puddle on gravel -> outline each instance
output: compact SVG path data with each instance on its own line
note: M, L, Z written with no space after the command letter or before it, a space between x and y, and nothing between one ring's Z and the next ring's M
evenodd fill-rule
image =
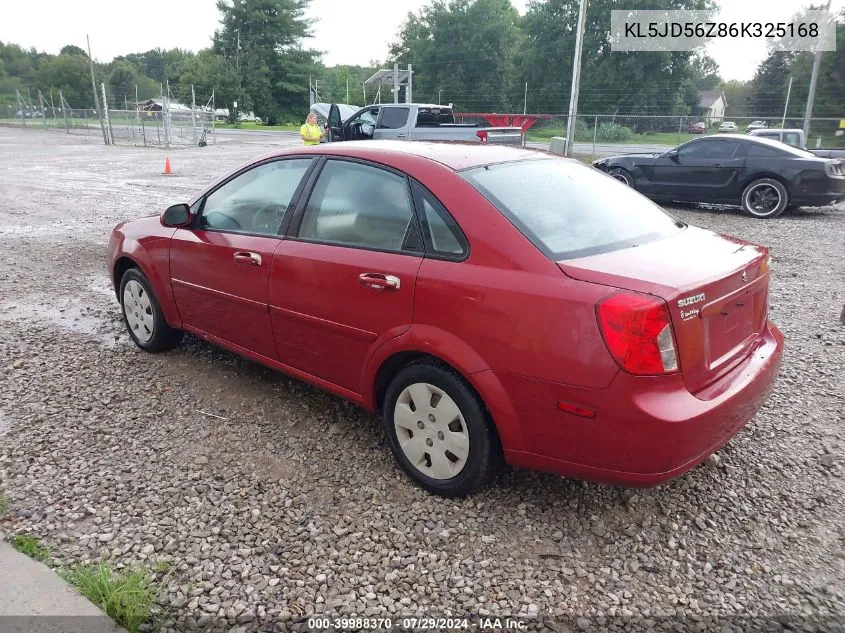
M55 325L65 330L94 337L103 345L107 347L115 347L120 344L119 329L109 320L98 314L96 310L86 306L70 305L66 308L57 308L37 303L15 302L0 307L0 321L13 321L32 320L47 324Z

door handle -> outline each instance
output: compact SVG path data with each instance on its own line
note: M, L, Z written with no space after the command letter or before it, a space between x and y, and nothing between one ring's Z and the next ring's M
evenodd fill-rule
M397 133L396 138L407 138L407 134L398 134Z
M262 258L258 253L250 252L235 252L233 258L234 262L243 265L259 267L262 265Z
M715 164L714 167L716 169L722 169L724 166L720 164Z
M378 273L361 273L358 278L361 285L368 288L379 291L395 291L399 289L401 285L399 278L393 275Z

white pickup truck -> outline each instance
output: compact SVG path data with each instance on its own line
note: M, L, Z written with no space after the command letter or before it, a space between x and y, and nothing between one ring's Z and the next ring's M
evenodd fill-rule
M464 141L494 144L524 145L524 133L520 127L479 127L475 124L456 124L451 107L431 104L407 104L378 104L361 108L343 121L338 104L331 104L327 119L327 141L332 142L353 140L388 139L442 141Z

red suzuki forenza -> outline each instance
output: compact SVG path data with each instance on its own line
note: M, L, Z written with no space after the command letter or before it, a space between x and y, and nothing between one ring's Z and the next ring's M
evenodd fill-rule
M129 334L140 347L153 353L174 346L185 331L379 412L394 456L408 474L427 490L445 496L465 495L487 484L503 463L592 480L635 486L655 485L686 472L728 441L758 410L777 377L784 337L767 318L769 258L766 248L683 224L625 185L576 161L524 149L477 145L366 141L284 150L235 170L188 203L171 206L162 215L117 225L109 241L108 262Z

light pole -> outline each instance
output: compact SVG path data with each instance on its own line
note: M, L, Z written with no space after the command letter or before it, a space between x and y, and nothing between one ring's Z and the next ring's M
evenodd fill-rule
M442 104L441 103L441 94L443 90L441 89L439 89L438 92L438 105Z
M581 61L587 4L587 0L580 0L579 13L576 35L575 51L573 59L573 69L571 91L571 95L566 132L566 141L565 154L570 157L572 153L572 144L574 140L574 128L576 124L577 110L579 91Z

